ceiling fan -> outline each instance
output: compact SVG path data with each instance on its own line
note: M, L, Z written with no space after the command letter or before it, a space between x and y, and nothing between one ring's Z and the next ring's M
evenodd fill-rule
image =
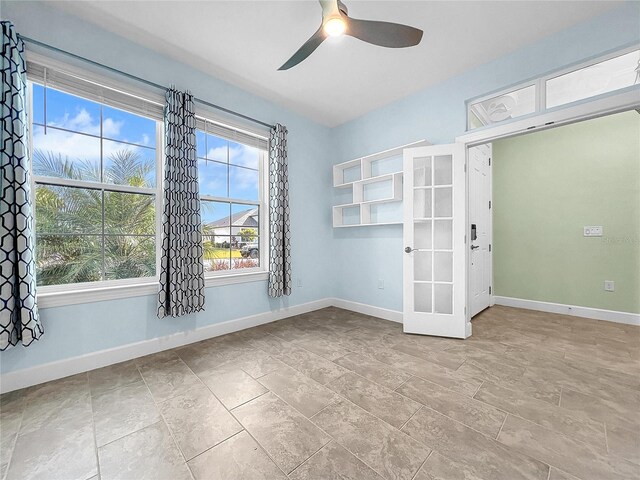
M338 36L345 34L375 45L391 48L400 48L414 46L420 43L424 32L419 29L405 25L379 21L362 20L349 17L347 7L339 0L319 0L322 8L322 22L319 28L278 70L287 70L303 61L329 36Z

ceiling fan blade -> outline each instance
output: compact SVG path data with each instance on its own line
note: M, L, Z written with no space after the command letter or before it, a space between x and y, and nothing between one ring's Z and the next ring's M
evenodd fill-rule
M400 48L414 46L420 43L423 35L423 31L419 29L405 25L387 22L363 20L346 17L347 25L345 33L346 34L372 44L385 47L394 48Z
M338 0L318 0L322 8L322 15L323 19L325 19L335 15L339 14Z
M326 39L327 35L324 31L323 25L321 25L319 29L294 53L292 57L283 64L278 70L287 70L303 61L305 59Z

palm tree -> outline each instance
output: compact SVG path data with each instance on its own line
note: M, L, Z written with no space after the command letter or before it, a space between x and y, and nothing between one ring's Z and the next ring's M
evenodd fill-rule
M125 193L98 189L45 185L41 184L36 187L36 215L38 284L48 285L151 276L155 275L155 195ZM154 162L143 158L134 150L120 150L109 156L101 173L99 164L85 160L72 161L60 154L35 150L34 155L34 174L39 175L78 180L101 181L107 183L140 187L153 187L153 181L148 179L155 169Z

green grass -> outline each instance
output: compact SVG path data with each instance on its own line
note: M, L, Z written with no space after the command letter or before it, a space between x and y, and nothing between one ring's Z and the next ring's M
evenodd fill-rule
M204 256L206 260L219 259L229 259L229 250L221 248L215 248L210 250L206 251ZM231 249L231 258L242 258L241 254L239 249Z

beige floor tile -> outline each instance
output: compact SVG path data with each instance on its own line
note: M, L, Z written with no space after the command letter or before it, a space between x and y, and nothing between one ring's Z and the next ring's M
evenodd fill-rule
M292 471L332 439L296 410L287 404L272 393L267 393L233 410L233 414L246 429L260 444L279 467L287 474Z
M351 372L328 384L326 386L365 410L399 429L420 408L421 404L382 386L372 382Z
M226 440L220 444L208 450L189 461L188 464L196 480L287 480L286 476L250 436L243 430L238 434Z
M294 471L289 477L291 480L385 480L361 461L341 446L335 442L331 442Z
M640 415L638 412L640 408L631 406L608 399L604 399L567 389L563 389L560 405L570 410L580 412L593 419L605 422L609 426L628 428L632 426L636 428L640 428Z
M428 381L414 377L396 390L400 393L472 428L493 438L496 437L507 414L494 407L457 393Z
M177 349L176 352L179 356L189 367L194 373L199 374L209 370L214 369L222 364L238 358L244 354L253 350L250 346L247 341L240 341L236 339L226 342L224 337L218 337L193 344Z
M640 428L634 427L630 425L630 429L607 425L606 428L607 441L610 454L611 453L640 465Z
M200 376L201 379L224 405L227 409L232 409L267 392L267 389L243 370L230 366L209 371Z
M137 368L137 362L132 360L108 366L88 372L88 377L92 395L98 394L110 389L120 387L143 380Z
M242 355L235 359L225 363L220 366L222 368L226 368L230 365L240 368L252 377L256 379L283 367L284 365L281 361L270 355L260 350L256 350Z
M334 361L339 358L351 353L347 348L342 347L336 342L326 338L320 337L313 337L306 340L295 341L294 343L299 346L329 360Z
M201 385L201 381L198 378L181 359L176 359L156 364L147 364L140 367L140 371L148 387L156 402L159 403L178 395L195 386Z
M592 420L584 415L534 398L526 394L497 386L489 382L485 382L476 394L474 398L515 415L519 416L545 427L559 432L578 440L589 443L606 453L606 446L603 423Z
M454 459L461 467L455 467L469 472L472 478L499 480L525 479L530 480L546 480L548 473L548 466L499 443L494 440L435 411L425 407L421 410L403 427L403 431L415 439L427 445L450 460ZM439 471L444 471L448 467L441 462L438 467Z
M550 468L550 473L549 480L580 480L575 477L559 470L553 467Z
M576 476L583 480L599 480L613 478L622 480L627 479L637 479L640 474L640 466L614 456L603 454L597 449L523 419L509 415L497 439L502 443L518 450L523 453Z
M335 363L356 373L369 380L391 389L395 389L411 377L409 373L403 372L380 362L371 359L356 353L350 353L341 358L335 360Z
M151 354L141 357L134 359L134 360L139 367L149 364L152 365L162 363L167 361L174 360L178 359L179 357L175 349L170 349Z
M191 480L192 476L183 458L173 440L164 422L160 421L98 449L100 468L100 480Z
M24 407L23 389L1 395L0 398L0 479L3 479L9 463L21 424Z
M299 347L289 348L285 353L277 356L278 359L319 383L323 385L335 379L348 372L346 368L340 366L326 359Z
M286 366L278 371L267 374L259 379L260 383L277 395L290 405L309 418L331 403L337 400L338 396L329 389L310 378L290 367Z
M242 430L241 426L208 389L203 384L159 404L159 408L182 453L187 460L192 458L213 446L223 441Z
M401 480L411 480L429 454L430 449L401 432L357 406L346 400L341 401L328 407L312 418L313 422L325 431L350 452L385 478Z
M94 397L92 403L97 445L101 446L159 421L161 418L151 395L145 383L141 379L136 383L106 391Z
M439 350L435 350L431 347L427 345L419 345L414 343L404 342L396 344L393 348L404 353L423 359L454 370L460 367L466 361L466 354L455 351Z

